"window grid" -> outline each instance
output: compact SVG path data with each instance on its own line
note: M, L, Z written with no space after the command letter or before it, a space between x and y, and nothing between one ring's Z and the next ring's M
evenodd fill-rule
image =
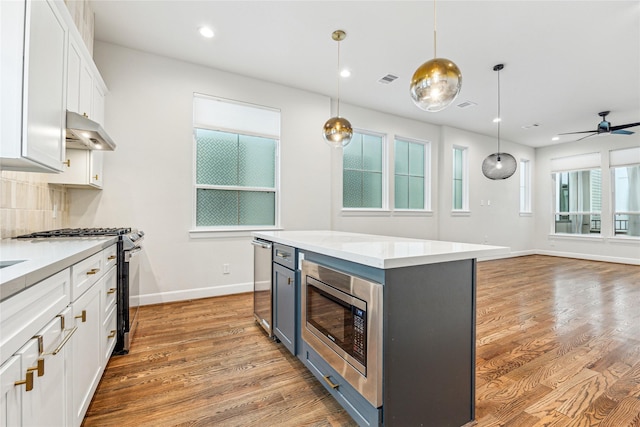
M384 140L382 135L362 132L354 132L351 142L343 150L343 208L380 209L384 208L384 198L385 194L384 187L385 182L384 169L385 158L384 151Z
M421 210L428 210L430 207L429 187L430 183L429 176L430 143L423 141L412 140L403 138L396 138L394 142L394 209Z

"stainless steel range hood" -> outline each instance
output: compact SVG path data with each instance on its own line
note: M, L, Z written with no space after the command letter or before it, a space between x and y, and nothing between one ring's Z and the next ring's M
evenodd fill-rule
M113 151L116 147L115 143L102 127L101 125L84 116L67 110L66 115L66 147L79 149L92 150Z

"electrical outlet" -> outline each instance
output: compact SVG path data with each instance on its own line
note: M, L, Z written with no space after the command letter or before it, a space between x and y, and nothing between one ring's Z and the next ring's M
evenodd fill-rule
M487 206L490 206L491 205L491 201L489 200L487 200Z
M57 218L57 204L55 204L53 205L52 218L55 219Z
M223 264L223 274L230 274L230 265L228 263L224 263L226 264Z

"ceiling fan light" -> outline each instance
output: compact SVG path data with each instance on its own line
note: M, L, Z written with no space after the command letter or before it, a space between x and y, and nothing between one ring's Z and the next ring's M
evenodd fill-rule
M425 111L431 112L435 112L443 110L453 102L460 92L462 81L462 76L460 70L457 65L448 59L444 58L434 58L421 65L414 73L411 81L410 90L412 100L418 107Z
M323 129L323 136L326 142L331 146L335 148L341 148L347 146L351 141L353 134L353 130L350 122L346 119L342 117L333 117L325 122Z

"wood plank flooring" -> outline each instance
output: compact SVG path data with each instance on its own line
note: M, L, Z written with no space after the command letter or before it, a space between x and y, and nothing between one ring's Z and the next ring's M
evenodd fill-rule
M529 256L478 263L476 391L476 417L478 426L594 426L609 427L640 426L640 267L542 256ZM83 426L355 426L354 422L295 357L281 345L271 342L253 320L251 293L221 297L141 307L139 327L130 354L111 359L85 418Z

